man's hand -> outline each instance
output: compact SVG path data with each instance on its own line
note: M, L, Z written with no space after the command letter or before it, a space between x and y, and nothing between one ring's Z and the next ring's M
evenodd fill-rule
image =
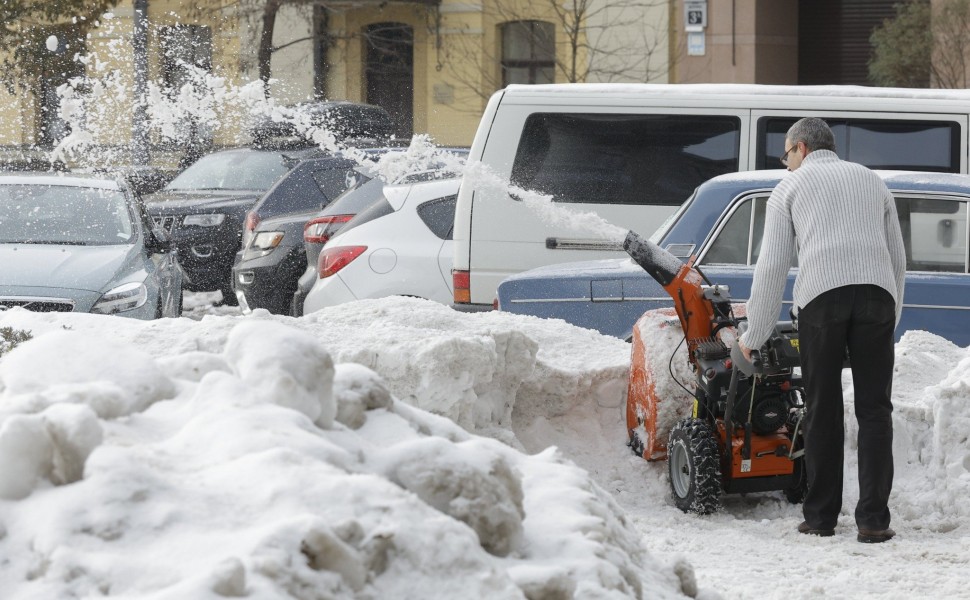
M747 361L751 362L751 349L750 349L744 345L744 344L739 337L737 341L739 348Z

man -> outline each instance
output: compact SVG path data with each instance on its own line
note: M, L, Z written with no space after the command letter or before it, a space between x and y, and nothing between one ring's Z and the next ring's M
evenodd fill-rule
M841 160L836 154L833 133L821 118L804 118L795 123L787 133L782 162L792 173L778 184L768 200L764 237L748 304L749 328L739 341L741 351L750 358L750 348L760 348L772 332L780 312L782 295L793 256L797 251L799 269L794 286L793 301L798 308L801 366L806 395L805 456L808 490L803 505L804 521L798 527L799 533L832 536L842 504L844 431L841 373L846 348L849 352L855 395L855 410L859 426L858 447L860 497L855 512L859 542L878 543L893 538L888 503L893 480L891 387L894 361L894 330L901 311L905 271L905 251L893 197L881 179L866 167Z

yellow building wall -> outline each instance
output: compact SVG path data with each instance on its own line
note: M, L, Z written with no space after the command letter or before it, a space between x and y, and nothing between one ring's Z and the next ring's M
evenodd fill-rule
M328 87L330 98L364 101L364 41L360 35L368 25L383 22L407 23L414 30L414 133L428 133L435 142L444 145L469 146L489 96L501 87L499 25L511 18L544 20L557 23L550 5L519 0L502 0L502 6L470 0L443 0L437 10L418 4L401 3L370 6L338 13L330 19L331 33L340 40L331 54L332 67ZM563 61L569 49L562 39L557 37L557 51ZM562 74L557 72L557 81L562 81Z
M238 82L240 73L239 65L240 47L238 31L234 19L223 19L219 12L206 14L193 12L199 3L183 0L152 0L149 4L149 77L156 80L160 75L159 42L157 32L159 27L180 24L202 24L212 28L213 54L213 72L226 77L232 82ZM131 90L134 78L131 46L134 14L132 0L124 0L110 12L111 18L102 19L100 26L89 31L86 53L97 60L97 66L89 65L86 72L90 77L117 71L124 86ZM0 87L0 146L30 145L35 143L38 115L38 101L31 92L16 89L13 94ZM112 94L110 88L98 104L92 118L99 118L98 129L102 136L98 141L110 145L128 144L132 133L132 105L129 98ZM226 0L208 0L215 5ZM237 137L233 131L228 137Z
M404 2L374 2L333 4L328 27L336 42L329 54L327 98L365 101L364 63L365 43L362 34L368 25L383 22L403 22L413 29L413 132L429 134L438 144L466 146L471 143L489 96L502 87L500 24L514 20L543 20L556 26L558 62L568 63L570 49L560 21L555 15L550 0L442 0L438 6ZM242 16L234 12L235 0L202 0L204 6L224 9L204 12L189 0L150 0L149 5L150 34L149 39L150 79L160 77L158 28L169 25L199 23L212 29L214 74L226 77L230 84L240 84L257 79L255 60L260 24L258 12ZM313 32L312 9L289 6L279 12L274 42L277 46L297 41L274 54L272 100L287 105L314 97ZM133 29L132 0L121 0L109 25L92 31L87 49L104 61L106 68L119 68L126 84L132 84L131 53L124 51ZM0 145L32 143L35 127L35 101L28 96L0 91ZM119 102L118 107L104 114L113 144L127 144L132 133L131 103ZM229 126L218 131L215 144L228 145L244 141L244 129L231 117ZM568 81L562 70L557 69L557 82Z
M32 134L25 131L25 120L32 118L33 112L27 110L20 95L16 93L11 93L4 87L0 85L0 147L9 146L17 146L34 142Z

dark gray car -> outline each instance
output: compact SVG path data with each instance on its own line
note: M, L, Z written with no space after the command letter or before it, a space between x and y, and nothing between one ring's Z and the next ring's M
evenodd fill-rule
M333 157L304 160L278 182L253 208L247 216L243 247L237 255L233 271L233 286L240 305L247 309L264 308L276 314L288 314L298 279L305 269L307 262L304 246L303 231L308 220L322 208L328 206L346 190L363 184L371 179L367 169L348 159ZM382 150L371 150L372 154Z
M216 152L205 156L180 174L159 192L145 196L146 205L154 221L172 235L186 276L186 289L193 291L210 291L221 290L227 303L235 304L236 300L231 287L231 271L235 255L240 248L246 213L269 188L304 157L320 153L312 149L286 151L241 148Z

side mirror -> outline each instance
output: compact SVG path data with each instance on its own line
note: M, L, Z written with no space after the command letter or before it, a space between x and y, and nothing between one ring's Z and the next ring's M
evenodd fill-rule
M146 249L152 254L164 254L170 252L173 247L172 237L167 231L161 228L152 226L146 230Z

